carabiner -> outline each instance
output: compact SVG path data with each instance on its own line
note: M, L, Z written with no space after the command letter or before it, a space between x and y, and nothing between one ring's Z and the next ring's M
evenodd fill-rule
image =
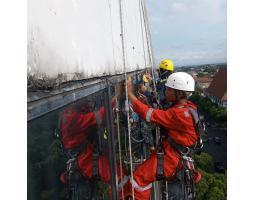
M183 156L187 156L190 152L190 148L189 147L185 147L185 149L188 151L184 152L180 151L180 152Z

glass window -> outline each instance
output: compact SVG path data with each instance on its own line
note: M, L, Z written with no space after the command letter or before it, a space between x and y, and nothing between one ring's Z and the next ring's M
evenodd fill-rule
M131 172L131 165L129 152L129 133L130 135L132 162L132 168L133 172L150 154L150 148L154 147L155 127L148 124L137 115L133 110L131 104L127 105L125 91L124 82L115 83L108 81L109 86L101 91L75 102L60 109L28 122L28 200L41 199L72 199L72 195L76 196L80 199L117 199L118 196L124 195L123 187L128 180ZM137 74L133 76L135 92L139 90L143 78ZM128 118L130 123L130 133L128 130ZM127 112L127 106L129 109L129 119Z
M112 149L109 145L109 134L106 116L108 116L106 106L107 99L106 91L104 90L71 104L57 111L52 112L42 117L33 120L28 123L28 199L71 199L73 189L78 191L74 194L83 197L78 199L111 199L112 183L115 177L114 167L111 167L111 161L109 158L109 153ZM110 156L114 157L117 156L113 154Z

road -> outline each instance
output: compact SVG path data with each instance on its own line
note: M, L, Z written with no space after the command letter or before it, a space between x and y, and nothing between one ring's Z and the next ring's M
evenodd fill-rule
M207 127L207 133L206 140L207 140L204 145L203 151L208 153L212 155L214 159L214 161L219 161L224 163L225 170L226 168L227 170L227 129L225 128L217 128ZM214 138L217 137L216 139Z

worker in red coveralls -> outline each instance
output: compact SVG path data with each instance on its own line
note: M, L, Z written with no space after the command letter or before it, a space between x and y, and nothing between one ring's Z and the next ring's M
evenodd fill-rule
M98 180L102 181L106 183L110 183L111 178L108 158L106 154L107 148L99 150L99 145L102 149L102 141L100 145L99 143L98 134L101 134L101 140L106 140L105 129L100 130L100 126L103 122L105 117L105 108L103 107L99 108L98 111L94 112L90 109L86 108L86 104L77 104L65 110L61 113L60 126L60 130L61 140L64 147L67 153L69 160L67 163L68 170L61 175L61 181L65 183L71 182L69 175L71 170L71 173L76 173L74 182L79 182L78 186L83 184L87 186L81 188L78 192L80 195L79 199L92 199L93 192L93 188L89 189L87 188L91 187L92 182L88 182L91 180ZM117 169L119 188L121 191L121 185L124 185L126 181L127 183L128 177L124 175L124 171L122 178L120 175L120 168L118 164ZM117 98L112 98L112 105L113 105ZM88 184L84 184L85 181Z
M134 95L132 82L129 79L127 82L128 96L133 106L134 111L138 113L140 117L147 121L164 127L167 131L167 137L162 141L163 151L163 174L166 179L170 179L176 175L178 164L181 158L179 152L169 144L168 139L169 137L176 143L185 147L191 147L198 139L193 122L193 118L189 112L188 107L192 107L193 109L197 109L193 103L187 100L188 95L194 91L195 84L193 79L189 74L182 72L176 72L169 76L165 85L166 87L165 96L167 101L174 104L167 110L162 110L150 108L144 104ZM152 182L157 181L157 171L158 163L157 154L152 154L149 159L148 159L133 172L133 179L129 181L134 189L135 200L149 200L152 186Z

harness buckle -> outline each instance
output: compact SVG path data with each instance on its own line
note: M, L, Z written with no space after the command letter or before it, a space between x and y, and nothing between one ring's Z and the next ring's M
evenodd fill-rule
M188 147L184 147L186 151L184 152L180 150L178 151L180 152L182 156L187 156L191 151L192 150Z
M194 170L195 169L194 165L194 161L193 158L187 156L183 156L182 159L184 160L185 164L185 166L187 166L189 170Z

